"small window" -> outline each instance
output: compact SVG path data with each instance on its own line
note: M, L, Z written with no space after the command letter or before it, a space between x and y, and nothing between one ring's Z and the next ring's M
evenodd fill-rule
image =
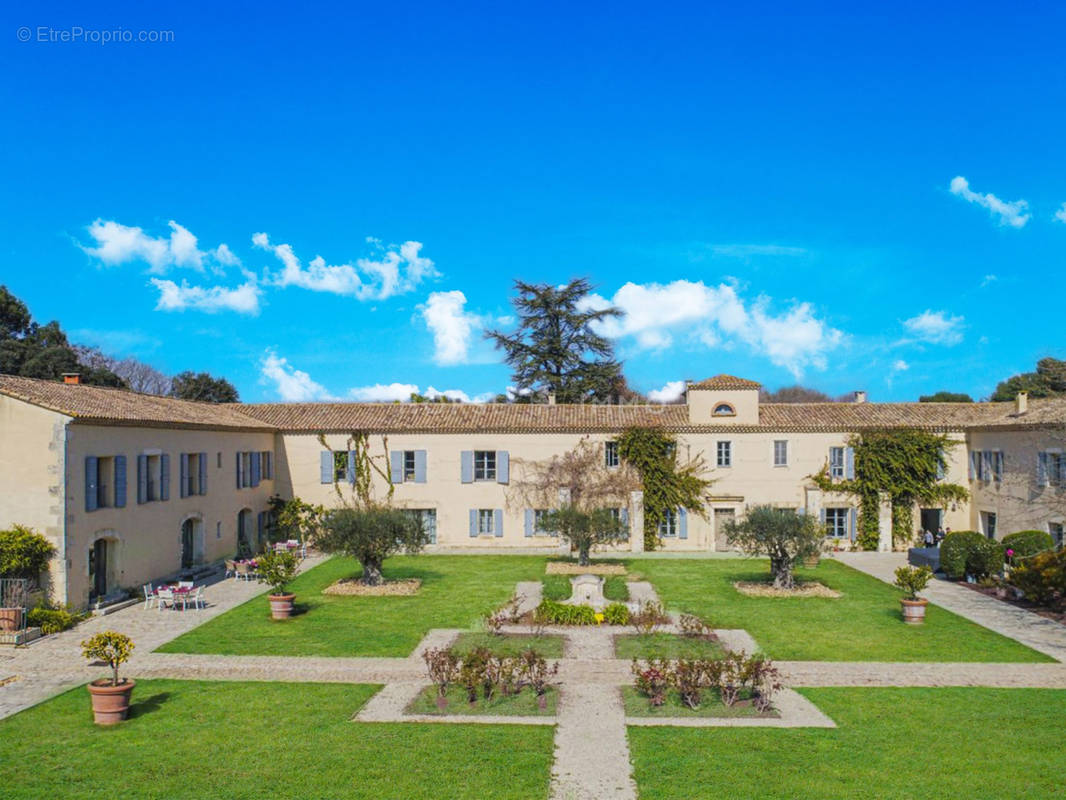
M242 488L246 488L251 487L252 483L251 466L251 452L244 451L240 453L242 469Z
M1052 538L1057 548L1061 548L1066 542L1066 528L1064 528L1064 523L1055 523L1053 522L1048 524L1048 531Z
M825 508L825 521L828 536L836 538L846 538L848 535L848 524L849 508Z
M436 544L437 540L437 514L436 509L431 508L429 509L407 509L408 513L421 521L423 527L423 531L428 535L430 544Z
M113 506L114 502L114 457L99 457L97 463L97 508L107 508Z
M347 480L348 460L348 454L344 451L335 451L333 455L334 459L334 482L341 482Z
M161 475L161 457L158 455L149 455L147 458L147 467L146 496L148 501L156 501L160 499Z
M544 523L547 516L551 511L548 509L534 509L533 533L537 535L550 535L555 536L558 532L551 532L544 529Z
M186 455L187 459L187 473L185 476L185 492L186 496L192 496L200 494L199 479L199 454L191 453Z
M618 467L620 463L619 456L618 442L614 441L607 441L605 444L605 466L608 468L614 468Z
M222 454L219 450L219 452L217 452L216 467L216 468L221 469L222 467Z
M719 403L714 408L712 414L713 416L718 417L735 416L736 414L734 407L727 403Z
M669 509L664 512L663 518L659 524L658 529L658 535L663 538L674 537L678 536L678 515L676 510Z
M776 467L788 466L788 444L787 440L775 440L773 444L773 465Z
M617 522L622 522L628 529L628 521L625 516L625 509L620 507L615 507L608 510L612 518Z
M830 478L836 480L845 478L845 451L843 447L831 447L829 450L829 468Z
M475 481L495 481L497 476L496 465L496 451L474 451L474 477Z
M495 515L493 509L478 509L478 535L492 535L496 532L494 523Z
M403 482L411 482L415 480L415 451L404 451L403 458Z
M261 480L273 480L273 460L271 451L261 451L260 455L261 471Z
M995 539L997 527L997 514L994 512L986 512L982 511L980 514L980 519L982 526L982 531L988 539Z
M731 441L717 441L716 463L718 467L727 468L732 466L731 445Z

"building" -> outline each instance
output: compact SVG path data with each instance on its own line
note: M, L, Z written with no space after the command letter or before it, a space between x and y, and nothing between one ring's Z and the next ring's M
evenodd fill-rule
M823 493L809 477L827 465L835 476L848 478L854 466L847 438L867 430L913 428L946 433L961 444L952 450L945 479L971 487L971 501L915 513L915 528L977 529L995 538L1020 529L1039 528L1061 538L1066 514L1066 400L965 404L870 403L858 392L854 403L760 404L757 383L722 375L689 386L685 405L381 404L367 403L205 404L82 385L0 375L0 529L21 522L48 536L59 551L50 574L52 599L83 607L92 599L263 545L269 498L274 494L332 506L348 477L348 447L353 432L368 433L395 486L394 504L421 511L437 548L554 548L555 539L536 530L534 510L509 506L506 493L513 468L565 452L583 438L602 448L607 467L617 460L613 438L631 426L658 426L676 435L684 456L704 455L715 494L704 514L673 513L660 531L665 550L723 550L723 523L764 502L820 516L841 543L855 538L856 512L852 498ZM641 549L639 496L627 508L633 549Z

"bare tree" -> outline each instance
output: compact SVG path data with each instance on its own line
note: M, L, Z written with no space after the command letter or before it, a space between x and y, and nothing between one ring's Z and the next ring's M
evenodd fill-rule
M91 369L107 369L120 377L130 389L136 392L147 394L165 396L171 392L172 384L171 378L150 365L133 358L118 359L105 353L100 348L76 344L73 348L77 356L79 363Z
M593 443L585 435L571 451L540 461L513 459L511 480L507 494L507 505L512 508L533 508L550 509L566 505L587 512L602 508L614 508L627 506L630 492L641 489L641 480L635 469L623 460L615 467L606 467L604 447L603 443Z

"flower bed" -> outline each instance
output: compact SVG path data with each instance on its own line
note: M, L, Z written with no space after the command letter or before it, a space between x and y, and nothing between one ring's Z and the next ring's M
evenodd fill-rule
M761 711L755 707L750 691L742 692L732 706L725 705L717 692L708 692L697 709L693 709L683 703L679 692L675 689L667 690L663 704L656 706L651 705L646 697L633 687L622 687L622 698L626 717L680 718L779 718L781 714L777 710Z
M408 579L389 581L384 581L377 585L369 585L356 578L347 578L335 582L322 590L323 594L332 595L355 596L409 596L417 594L423 582L419 579Z
M405 713L415 715L449 716L456 715L531 716L555 716L560 692L552 686L546 690L541 701L533 690L526 688L512 695L495 694L488 698L480 697L472 703L468 701L467 694L463 688L457 686L449 688L443 697L444 703L439 703L439 695L436 686L426 686L406 708Z
M546 564L545 573L549 575L578 575L582 574L605 575L627 575L627 568L621 564L593 564L583 567L574 562L550 561Z
M803 598L807 597L830 598L839 598L841 594L819 582L813 581L798 582L794 589L775 588L770 582L737 582L733 584L737 591L744 595L752 597L777 598Z

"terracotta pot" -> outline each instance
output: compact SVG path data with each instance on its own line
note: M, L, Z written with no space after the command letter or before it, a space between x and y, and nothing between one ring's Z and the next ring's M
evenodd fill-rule
M22 611L21 607L8 607L6 608L0 608L0 631L5 632L14 632L18 630L21 619Z
M922 624L924 621L926 608L928 601L924 599L913 600L901 599L903 621L909 624Z
M284 594L280 595L269 595L269 599L272 617L275 619L287 619L291 617L293 613L294 601L295 594Z
M117 686L112 686L109 679L101 679L88 684L87 688L90 694L95 723L99 725L111 725L119 723L127 718L130 703L130 699L136 681L126 678Z

